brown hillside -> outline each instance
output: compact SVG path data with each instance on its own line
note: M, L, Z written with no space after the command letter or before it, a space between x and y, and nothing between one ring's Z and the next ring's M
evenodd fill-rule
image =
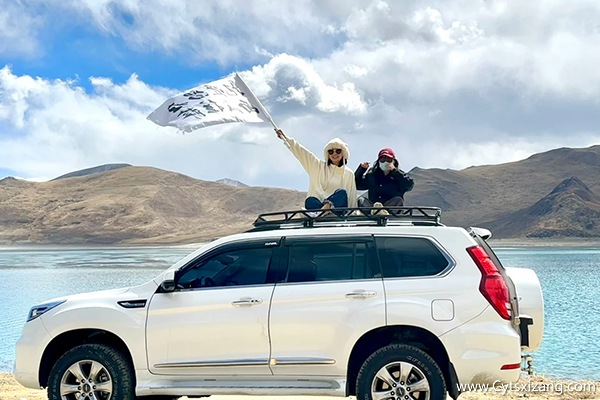
M270 188L248 187L234 187L223 184L198 180L180 174L147 167L126 167L102 173L38 183L24 182L11 179L0 180L0 243L101 243L105 244L122 243L175 243L200 241L249 228L258 213L280 209L298 208L303 204L304 194L296 191Z
M600 197L591 192L587 186L576 177L572 177L563 181L549 194L530 207L504 216L496 220L485 223L499 237L531 237L535 238L556 237L600 237Z
M486 222L497 219L506 214L530 207L553 190L563 180L576 176L588 185L589 189L595 193L600 193L600 145L582 149L562 148L534 155L524 160L510 163L472 167L463 170L415 169L410 174L415 180L415 189L406 195L407 204L439 206L443 211L443 221L448 224L467 226L481 225Z
M248 229L258 213L298 208L302 206L305 194L294 190L236 186L199 180L180 174L148 167L125 167L109 170L101 166L76 173L102 169L106 171L39 183L34 183L8 178L0 180L0 244L30 243L99 244L186 243L200 241ZM600 202L597 196L600 192L600 145L584 149L558 149L532 156L525 160L506 164L471 167L461 171L451 170L414 168L410 173L416 182L414 190L406 194L406 205L438 206L443 210L442 222L448 225L485 227L492 230L495 238L513 237L600 237Z

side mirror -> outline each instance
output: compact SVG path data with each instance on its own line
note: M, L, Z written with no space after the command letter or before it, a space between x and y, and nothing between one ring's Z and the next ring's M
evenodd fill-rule
M172 271L168 271L164 274L162 283L160 284L160 288L161 292L165 293L168 292L172 292L174 291L176 287L175 282L175 270L170 270Z

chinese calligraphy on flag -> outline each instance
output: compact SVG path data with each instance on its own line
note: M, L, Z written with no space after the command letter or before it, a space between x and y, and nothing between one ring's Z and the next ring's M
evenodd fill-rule
M173 126L184 132L189 132L207 126L232 122L267 122L271 119L268 113L237 74L232 76L195 87L166 100L161 106L148 115L148 119L161 126Z

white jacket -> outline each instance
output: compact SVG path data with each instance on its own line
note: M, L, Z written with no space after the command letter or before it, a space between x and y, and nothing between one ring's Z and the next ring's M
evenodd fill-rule
M283 142L298 160L309 175L309 186L307 196L316 198L323 201L338 189L345 189L348 196L348 207L357 207L357 198L354 172L346 166L349 158L349 150L347 144L337 137L327 143L324 149L324 160L320 159L309 150L291 137L285 136ZM341 148L344 162L344 166L340 167L328 163L329 156L327 150Z

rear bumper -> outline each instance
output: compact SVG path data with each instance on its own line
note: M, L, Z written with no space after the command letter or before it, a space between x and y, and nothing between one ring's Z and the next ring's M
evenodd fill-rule
M450 361L454 366L459 384L493 384L514 382L518 380L521 370L521 339L519 333L512 325L510 321L503 321L490 306L476 318L444 334L440 338L448 353Z

